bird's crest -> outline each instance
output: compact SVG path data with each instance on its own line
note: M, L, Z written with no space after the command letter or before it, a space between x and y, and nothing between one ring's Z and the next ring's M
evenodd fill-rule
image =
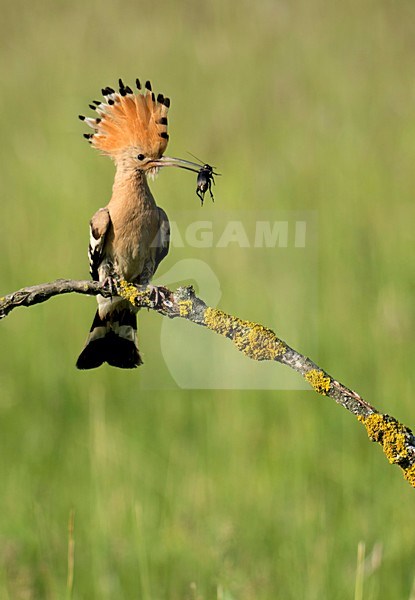
M126 147L138 147L145 156L153 158L160 158L166 149L169 137L167 131L167 113L171 100L158 93L157 98L152 90L151 82L147 81L142 92L140 81L136 79L137 94L119 79L119 93L109 87L103 88L102 93L104 97L104 102L94 101L89 106L98 114L98 118L78 117L95 131L91 134L83 134L94 147L115 159Z

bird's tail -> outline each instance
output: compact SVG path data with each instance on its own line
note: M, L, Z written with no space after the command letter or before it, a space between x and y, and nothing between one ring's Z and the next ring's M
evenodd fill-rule
M137 342L137 325L136 314L128 307L122 307L100 316L99 311L96 312L86 344L78 358L76 365L78 369L86 370L96 368L106 362L111 366L128 369L134 368L142 364Z

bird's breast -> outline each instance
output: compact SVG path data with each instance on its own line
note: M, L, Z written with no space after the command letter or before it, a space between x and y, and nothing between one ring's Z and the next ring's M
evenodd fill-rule
M158 227L158 208L136 205L127 210L110 212L112 224L112 233L107 250L113 261L115 269L121 277L132 282L139 279L144 270L148 270L148 264L152 259Z

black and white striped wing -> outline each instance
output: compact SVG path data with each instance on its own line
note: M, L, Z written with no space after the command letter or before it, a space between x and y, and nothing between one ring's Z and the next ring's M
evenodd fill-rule
M102 261L106 235L111 224L109 212L107 208L101 208L95 213L90 222L90 238L88 252L90 271L92 279L98 281L99 279L99 267Z

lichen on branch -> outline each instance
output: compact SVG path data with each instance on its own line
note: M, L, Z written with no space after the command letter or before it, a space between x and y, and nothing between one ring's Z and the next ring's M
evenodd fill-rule
M260 324L239 318L212 307L208 307L195 293L191 286L181 287L174 291L161 287L135 285L115 278L112 282L79 281L62 279L49 283L24 288L0 298L0 319L5 317L18 306L30 306L43 302L56 295L74 292L89 295L102 295L108 297L116 294L124 298L138 308L148 308L170 318L183 318L230 339L238 350L251 359L258 361L276 361L289 367L301 375L318 394L332 398L353 414L364 424L370 439L380 444L389 462L400 466L407 481L415 488L415 437L411 430L389 415L382 414L359 395L332 377L310 359L293 349L270 329Z

